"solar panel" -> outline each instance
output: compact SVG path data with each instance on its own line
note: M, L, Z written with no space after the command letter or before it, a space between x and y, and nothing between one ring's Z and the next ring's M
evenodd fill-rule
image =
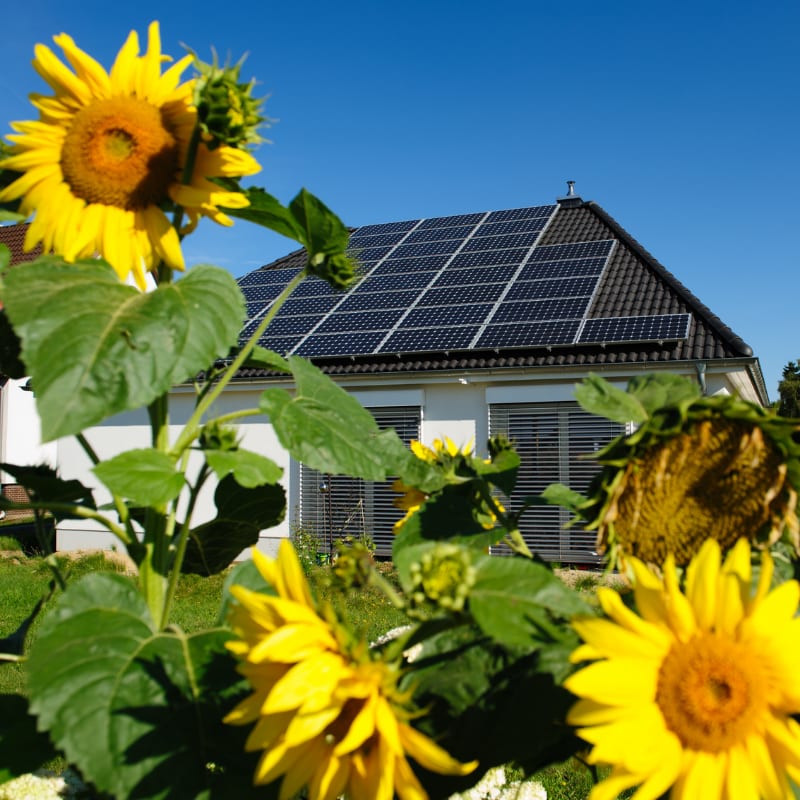
M679 340L687 337L691 314L672 314L647 316L599 318L586 320L578 338L578 343L598 343Z
M351 233L350 250L360 264L360 281L346 293L338 293L317 277L304 280L286 301L258 343L284 353L323 357L556 345L595 342L681 338L688 331L689 315L589 320L585 318L616 241L604 240L542 246L538 242L558 207L551 205L363 226ZM238 280L247 301L248 320L242 335L254 331L268 306L297 272L297 268L260 269Z
M473 346L479 349L484 348L517 347L536 345L546 345L569 344L573 343L579 327L580 321L569 321L538 323L488 325Z

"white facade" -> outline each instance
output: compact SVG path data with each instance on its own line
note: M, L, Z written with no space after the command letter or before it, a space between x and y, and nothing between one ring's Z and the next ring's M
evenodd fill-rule
M419 409L420 426L419 437L424 444L446 435L459 445L475 442L477 452L483 455L489 435L490 406L498 404L518 404L536 409L573 402L574 387L585 375L584 370L546 369L539 368L522 370L492 370L339 377L336 381L366 408L415 407ZM238 425L244 447L272 458L284 469L283 485L287 493L287 517L279 526L262 532L258 547L266 552L274 553L280 540L288 536L301 517L300 468L282 448L268 420L262 415ZM149 429L144 411L119 415L85 433L101 459L126 450L149 445ZM56 544L59 550L115 547L114 537L91 522L72 520L59 525ZM741 364L709 365L705 377L707 393L738 392L747 400L758 401L748 374L746 361ZM217 403L210 417L257 407L259 394L270 385L291 386L284 381L233 383ZM98 487L88 459L74 438L58 441L58 464L63 478L75 478L89 486ZM171 431L173 438L191 413L195 394L183 386L171 394ZM632 376L644 371L640 365L596 371L622 389ZM195 510L195 524L215 517L212 485L207 485ZM697 379L696 364L664 365L663 369ZM111 500L102 488L96 489L95 498L99 506ZM198 467L195 460L189 471Z
M0 462L25 466L45 464L55 468L57 457L57 446L55 442L41 444L41 428L33 394L25 388L28 382L27 377L19 380L8 380L0 391L0 456ZM3 472L0 476L2 483L15 483L14 478Z

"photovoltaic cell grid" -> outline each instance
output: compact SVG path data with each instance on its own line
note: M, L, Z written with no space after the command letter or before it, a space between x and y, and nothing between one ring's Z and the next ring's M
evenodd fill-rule
M585 342L602 343L646 337L675 338L688 327L688 315L590 320L584 317L615 243L611 240L544 246L536 245L557 206L538 207L399 222L361 227L351 234L350 251L358 259L363 277L349 293L335 293L325 281L310 277L293 291L258 343L280 352L310 356L341 356L566 344ZM259 269L238 281L247 301L248 319L242 333L243 340L250 335L297 269Z

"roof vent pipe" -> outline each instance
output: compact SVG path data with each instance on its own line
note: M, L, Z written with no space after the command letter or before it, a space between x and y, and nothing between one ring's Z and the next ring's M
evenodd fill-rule
M567 180L567 194L556 199L558 203L568 207L573 206L579 206L583 204L582 200L575 192L575 180Z

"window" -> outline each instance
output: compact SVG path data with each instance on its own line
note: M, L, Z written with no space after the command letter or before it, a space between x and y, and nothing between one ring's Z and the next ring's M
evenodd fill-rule
M330 476L301 464L300 475L300 520L302 527L318 535L324 551L331 552L335 541L346 536L371 538L379 555L391 555L394 523L405 513L394 506L394 500L401 495L392 490L392 480L374 483L344 476ZM419 439L420 423L420 409L416 407L388 407L369 409L381 429L393 428L408 447L412 439Z
M595 452L625 430L625 426L587 413L573 403L554 404L505 404L490 405L490 435L505 434L514 444L522 460L515 491L511 498L512 509L526 496L540 494L549 484L558 482L584 494L598 469L596 462L583 458L588 454ZM580 526L565 528L571 515L557 506L531 507L523 514L520 529L529 548L546 560L579 564L597 564L601 560L595 553L595 531L584 531Z

